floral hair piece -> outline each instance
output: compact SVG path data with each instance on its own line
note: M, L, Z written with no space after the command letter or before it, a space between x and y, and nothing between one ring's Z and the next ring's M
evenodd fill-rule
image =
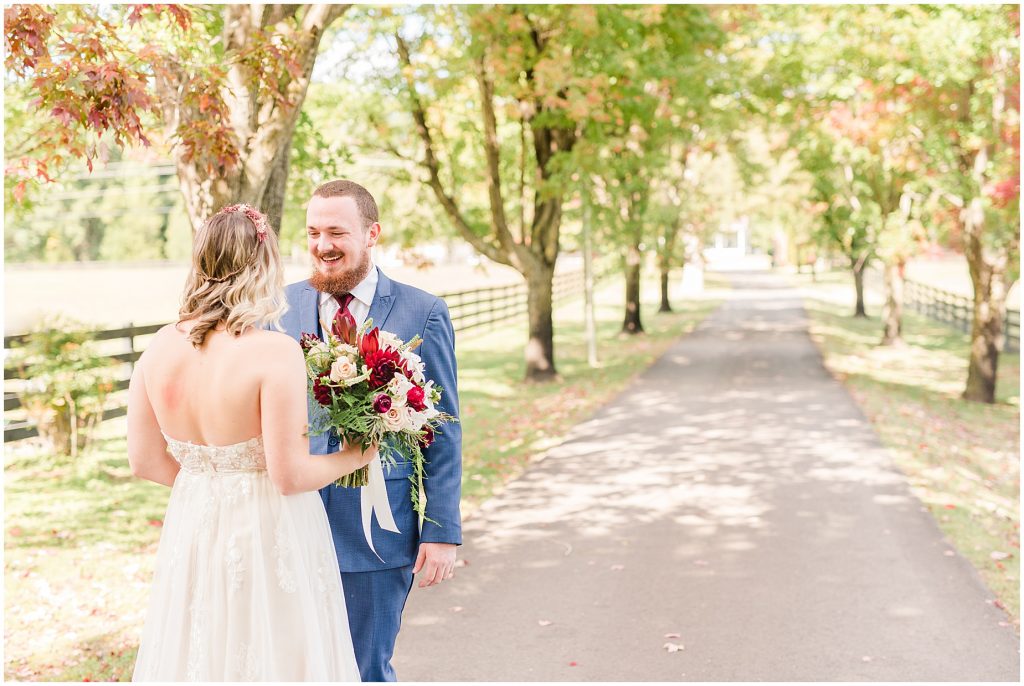
M241 212L252 221L255 226L257 232L257 236L260 243L264 242L270 229L269 222L266 216L250 205L243 203L225 206L221 211L230 213L237 212Z
M223 207L217 214L228 213L242 213L254 224L259 244L265 243L270 227L269 222L266 216L250 205L243 203ZM227 275L215 278L206 274L196 265L196 270L208 281L221 283L240 273L245 269L255 263L259 251L257 247L247 262L237 269Z

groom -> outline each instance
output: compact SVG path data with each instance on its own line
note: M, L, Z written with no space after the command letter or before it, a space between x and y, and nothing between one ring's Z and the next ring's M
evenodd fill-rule
M331 526L344 587L353 643L362 681L396 681L396 675L390 663L402 613L416 573L421 588L434 585L452 576L456 558L456 546L461 544L460 496L461 488L461 426L452 422L440 428L432 445L425 450L426 517L438 523L424 522L421 531L410 498L411 463L401 461L385 475L388 498L399 534L373 525L370 529L376 555L365 540L361 521L360 490L327 486L321 493ZM303 332L324 337L323 329L341 317L360 326L370 317L374 325L407 341L419 334L424 341L417 351L425 364L425 377L444 389L438 410L458 417L457 377L453 327L444 301L423 291L391 280L372 263L371 252L381 233L376 202L365 188L349 180L335 180L317 187L307 207L307 242L313 265L312 278L286 287L289 310L282 320L287 333L298 340ZM317 455L339 450L339 437L333 432L310 438L310 451Z

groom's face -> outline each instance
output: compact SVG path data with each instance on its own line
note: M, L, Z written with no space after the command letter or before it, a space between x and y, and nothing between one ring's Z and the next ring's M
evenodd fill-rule
M334 293L347 293L366 277L371 266L371 248L376 244L381 228L379 222L366 226L354 199L350 197L327 197L313 196L307 208L307 243L313 266L312 285L321 292Z

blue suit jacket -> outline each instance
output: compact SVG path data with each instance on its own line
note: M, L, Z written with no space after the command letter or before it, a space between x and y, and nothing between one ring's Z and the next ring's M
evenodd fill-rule
M414 563L419 542L461 543L460 495L461 491L461 425L456 422L440 426L433 445L425 450L425 471L426 515L438 523L425 522L421 533L410 500L411 463L401 461L389 471L385 463L385 471L389 501L400 533L396 534L381 529L374 520L371 529L374 545L384 562L380 561L368 547L361 526L359 490L328 486L320 491L329 519L342 572L362 572L406 566ZM425 365L425 377L444 389L438 409L458 418L457 368L454 350L454 332L446 303L439 298L416 288L393 281L379 271L379 279L369 315L374 325L407 341L418 334L424 339L417 351ZM281 322L287 334L298 340L303 332L322 336L319 320L319 294L306 280L285 287L289 308ZM327 454L338 450L339 440L334 432L310 437L310 453Z

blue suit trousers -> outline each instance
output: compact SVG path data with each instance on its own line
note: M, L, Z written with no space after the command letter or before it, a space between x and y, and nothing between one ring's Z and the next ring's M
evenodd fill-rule
M355 654L362 681L367 682L397 682L397 676L390 662L401 622L401 616L413 582L413 565L403 567L367 572L345 572L341 574Z

